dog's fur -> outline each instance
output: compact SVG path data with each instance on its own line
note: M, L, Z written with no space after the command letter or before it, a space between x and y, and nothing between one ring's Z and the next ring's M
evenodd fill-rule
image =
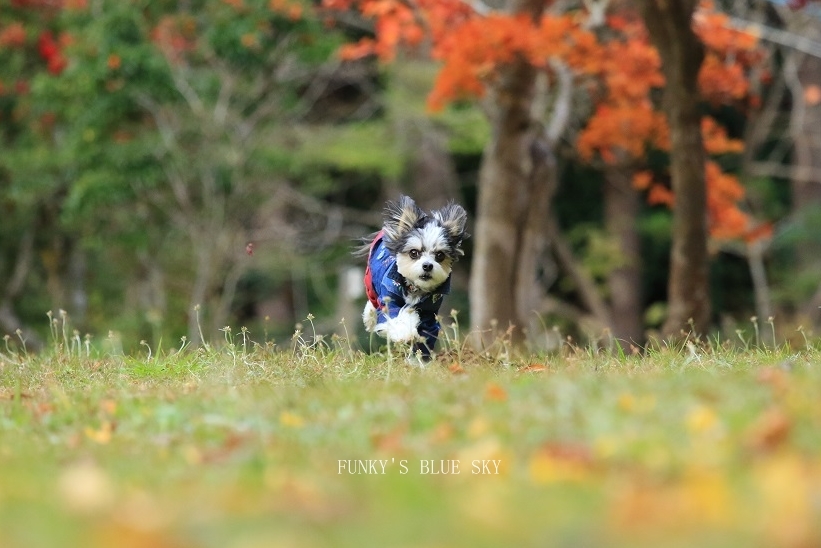
M452 266L463 253L460 245L468 235L465 231L467 214L461 206L451 203L438 210L425 212L409 197L401 195L398 201L386 203L383 229L370 237L367 244L360 249L360 254L369 257L365 278L366 291L369 299L363 312L363 320L367 331L383 336L392 342L408 342L425 358L429 358L437 340L440 326L436 317L444 295L449 292Z

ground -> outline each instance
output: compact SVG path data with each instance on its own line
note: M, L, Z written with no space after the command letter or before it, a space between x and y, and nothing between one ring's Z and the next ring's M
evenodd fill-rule
M407 366L399 348L365 355L340 338L326 341L298 336L284 348L229 339L222 346L126 356L66 343L33 357L12 346L0 354L0 547L60 547L479 546L817 546L821 541L821 355L811 344L801 350L736 347L696 340L628 356L614 351L566 346L553 354L511 356L502 351L487 359L444 342L445 352L425 369Z

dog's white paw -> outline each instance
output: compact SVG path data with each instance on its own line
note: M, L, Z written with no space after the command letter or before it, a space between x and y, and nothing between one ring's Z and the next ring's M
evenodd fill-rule
M406 362L408 365L417 367L421 369L425 369L432 359L430 356L425 357L419 352L411 352L406 358Z
M363 322L366 330L372 333L377 326L377 311L373 304L368 300L364 308L362 315Z
M376 332L380 335L385 337L392 342L412 342L419 339L418 326L420 319L417 311L411 308L404 307L400 310L396 317L387 319L383 324L379 324L376 328Z

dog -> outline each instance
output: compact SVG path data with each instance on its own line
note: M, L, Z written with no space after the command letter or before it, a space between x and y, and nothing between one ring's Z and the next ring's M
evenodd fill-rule
M469 235L465 232L467 213L462 206L451 203L437 210L425 212L410 197L402 195L396 202L388 201L384 210L384 221L382 229L371 236L359 251L359 255L368 255L364 282L368 300L363 311L363 321L367 331L386 338L389 342L410 343L414 354L425 362L430 360L440 331L440 324L437 317L443 298L450 290L450 278L453 265L464 253L460 245Z

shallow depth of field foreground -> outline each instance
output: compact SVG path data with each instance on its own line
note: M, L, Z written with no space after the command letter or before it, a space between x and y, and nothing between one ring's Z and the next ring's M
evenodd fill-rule
M34 358L8 348L0 359L0 546L35 547L506 546L817 546L821 541L821 355L818 350L729 349L701 342L626 356L568 348L554 356L492 361L455 349L423 370L409 367L396 354L361 355L339 340L327 345L297 342L290 350L240 344L131 358L57 349Z

